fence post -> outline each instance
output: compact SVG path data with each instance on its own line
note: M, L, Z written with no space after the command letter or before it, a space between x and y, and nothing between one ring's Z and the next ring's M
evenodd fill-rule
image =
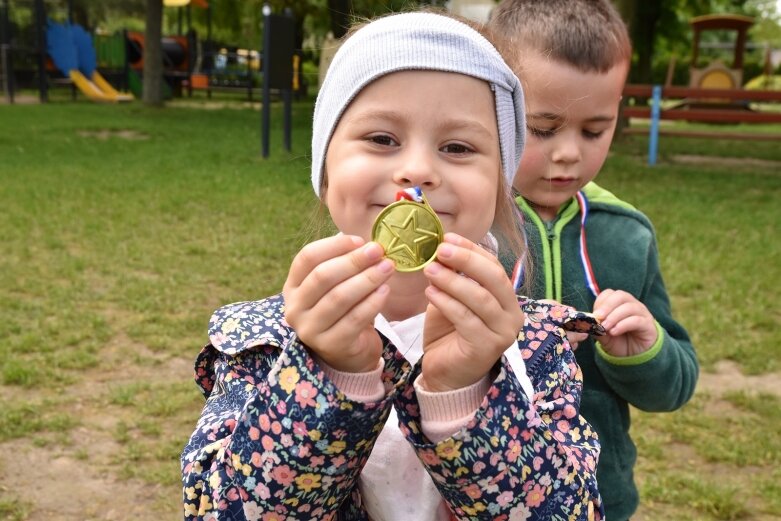
M659 126L661 107L660 108L662 87L659 85L654 85L652 91L651 124L649 135L648 165L653 166L656 164L658 148Z

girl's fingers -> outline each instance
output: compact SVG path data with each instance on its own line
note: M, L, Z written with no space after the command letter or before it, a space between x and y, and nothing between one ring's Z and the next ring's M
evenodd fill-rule
M491 329L504 327L498 319L504 312L500 303L492 292L472 279L459 274L437 262L425 267L425 273L432 286L438 290L442 295L438 295L439 301L438 307L442 308L445 297L454 301L454 305L448 307L454 310L458 309L460 314L467 316L466 309L471 314L483 322ZM443 307L443 313L456 326L462 325L454 317L447 313Z
M477 254L484 258L493 262L498 262L496 256L473 242L472 241L452 232L447 232L444 237L444 244L451 244L455 246L468 249L469 251Z
M324 345L328 345L332 347L342 348L349 347L344 345L344 338L354 338L358 325L364 324L369 324L373 323L374 319L381 309L390 294L390 290L388 285L382 284L359 301L345 313L337 317L335 321L324 331L320 338Z
M444 265L457 272L462 273L482 286L499 299L503 306L517 306L517 301L509 279L504 269L496 257L471 241L453 233L448 233L445 237L446 241L437 249L437 259Z
M311 265L307 262L302 262L302 268L306 268L306 273L298 284L297 289L301 299L298 304L305 308L310 308L323 299L326 295L341 283L363 272L373 265L380 264L383 254L383 249L379 244L371 242L360 247L349 250L337 256L327 257L315 265ZM314 252L311 258L322 256L319 252ZM378 279L375 288L383 281Z
M449 232L446 236L447 242L439 247L437 254L438 263L433 263L426 268L425 272L431 283L464 303L483 319L492 322L491 318L501 311L518 310L518 304L510 281L503 268L495 257L470 241ZM450 269L440 270L444 266Z
M394 263L388 259L382 259L381 261L338 283L330 289L310 307L309 312L316 318L323 331L333 326L347 316L353 316L354 324L364 324L367 318L360 315L353 315L353 311L362 309L361 304L372 297L394 273ZM301 288L308 284L309 278Z
M442 291L435 286L429 286L426 290L426 295L429 301L442 315L448 321L452 324L462 337L470 343L493 344L499 340L495 338L495 333L487 327L483 319L476 315L473 310L468 307L461 302Z
M315 241L304 246L294 258L289 271L286 286L298 287L309 274L314 269L322 263L330 259L344 255L363 245L365 241L361 237L348 235L338 235L326 238Z

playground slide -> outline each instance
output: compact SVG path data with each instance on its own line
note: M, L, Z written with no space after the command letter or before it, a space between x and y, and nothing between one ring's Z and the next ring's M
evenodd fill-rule
M74 69L69 71L69 76L80 91L93 101L109 102L128 101L134 99L132 95L119 93L96 71L94 71L91 80L84 76L79 70Z
M128 101L133 99L132 95L119 93L98 73L96 66L96 53L90 36L80 25L58 24L50 20L47 29L47 50L57 68L71 79L76 87L90 99L94 101L109 102Z

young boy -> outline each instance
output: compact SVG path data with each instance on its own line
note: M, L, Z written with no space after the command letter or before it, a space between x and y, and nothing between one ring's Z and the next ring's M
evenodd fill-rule
M554 299L581 310L592 310L608 332L597 339L579 337L577 359L584 374L584 391L581 412L599 433L602 449L596 478L605 503L606 518L612 521L626 520L637 510L638 493L632 477L637 451L630 437L629 404L644 411L670 411L680 408L692 396L699 372L696 356L685 329L672 318L669 299L661 276L653 227L645 215L592 182L605 160L616 125L620 100L631 58L631 46L626 27L609 0L504 0L493 12L488 28L507 40L504 56L523 80L527 104L527 140L522 162L514 180L533 258L532 297Z

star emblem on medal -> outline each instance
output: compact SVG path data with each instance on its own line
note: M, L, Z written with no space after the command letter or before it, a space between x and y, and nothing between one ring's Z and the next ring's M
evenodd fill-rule
M419 270L434 260L437 247L443 239L443 227L436 213L427 202L421 191L418 189L413 192L400 192L397 196L397 200L383 209L378 216L373 226L372 239L384 246L386 256L395 262L397 271L407 272Z
M388 246L387 256L392 256L399 252L405 252L409 258L412 265L416 265L426 261L431 255L426 255L422 252L432 249L430 248L424 248L433 241L433 249L435 250L438 243L438 233L419 226L418 221L418 217L419 209L410 207L408 215L401 225L383 222L383 224L393 236L393 238Z

